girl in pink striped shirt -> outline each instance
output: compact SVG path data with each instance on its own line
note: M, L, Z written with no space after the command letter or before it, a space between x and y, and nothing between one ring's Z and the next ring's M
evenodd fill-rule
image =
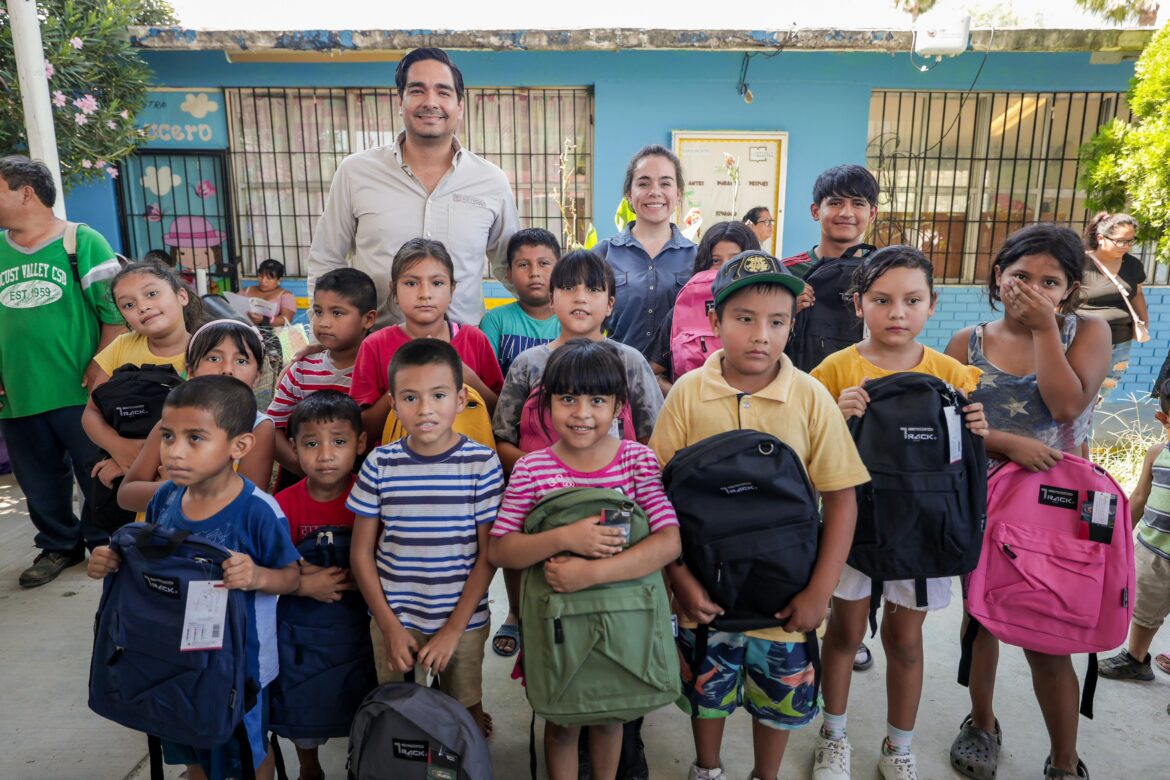
M574 592L605 583L638 578L661 569L681 553L677 517L666 496L657 459L651 449L635 441L615 439L609 432L628 395L624 366L613 347L605 343L575 338L554 351L545 368L539 399L560 438L553 446L523 456L515 465L494 526L488 552L490 562L499 568L523 569L543 563L546 580L558 592ZM620 490L647 513L652 534L628 549L621 529L600 526L600 516L593 516L554 530L533 534L521 533L527 514L547 493L567 487L594 487ZM544 743L549 776L555 780L577 777L579 728L546 723ZM611 780L616 774L622 738L622 725L589 726L593 778Z

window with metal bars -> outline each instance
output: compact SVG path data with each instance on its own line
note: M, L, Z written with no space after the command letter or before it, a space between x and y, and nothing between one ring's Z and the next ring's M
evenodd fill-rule
M1080 166L1077 150L1114 117L1131 118L1124 93L1019 92L912 92L876 90L871 95L866 163L880 183L879 212L873 228L873 241L880 246L903 242L920 248L932 259L939 282L982 283L995 252L1008 234L1027 224L1048 221L1066 225L1081 233L1091 217L1077 184Z
M304 275L308 253L334 172L341 160L350 154L393 142L402 127L398 98L393 88L243 88L227 90L234 220L243 274L253 275L257 264L270 256L283 262L290 275ZM591 217L592 193L593 96L590 88L470 88L466 91L464 121L458 138L464 147L498 165L506 174L516 198L521 226L547 228L563 240L582 240Z

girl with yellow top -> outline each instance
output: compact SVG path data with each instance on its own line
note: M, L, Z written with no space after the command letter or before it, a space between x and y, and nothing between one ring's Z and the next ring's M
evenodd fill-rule
M897 245L874 252L855 274L853 300L857 316L865 321L867 335L861 342L829 356L810 373L828 388L846 419L864 414L869 401L865 382L903 371L931 374L969 395L977 387L981 371L916 342L937 303L930 262L918 249ZM884 611L880 636L887 659L887 733L877 767L886 780L915 780L917 776L911 742L921 694L923 675L922 625L927 612L947 607L951 597L949 577L927 579L927 607L918 608L913 579L883 583ZM814 754L814 780L844 780L849 778L850 746L845 732L847 704L855 654L864 636L870 607L871 579L846 563L833 597L829 625L822 645L824 721ZM967 428L979 435L987 435L987 424L980 404L963 407Z

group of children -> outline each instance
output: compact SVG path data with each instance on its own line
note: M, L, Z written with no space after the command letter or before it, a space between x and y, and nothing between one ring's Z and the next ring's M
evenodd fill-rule
M1008 238L993 260L987 289L1004 316L955 333L944 355L917 342L937 302L930 262L916 249L896 245L872 252L856 275L851 306L865 325L865 338L805 374L784 353L799 311L817 303L803 273L862 239L876 212L876 183L864 168L845 165L822 176L812 214L823 225L820 250L783 261L762 252L749 229L725 223L712 226L692 255L694 272L715 268L709 326L722 345L699 368L674 377L660 337L646 353L607 337L606 325L621 289L611 264L593 251L561 252L555 237L539 228L518 232L508 247L508 275L519 300L489 313L480 330L445 318L455 283L451 260L441 243L418 238L403 245L391 268L392 293L405 322L373 333L377 293L369 276L352 269L331 271L316 281L312 330L322 350L299 359L285 372L267 415L258 413L249 391L264 357L259 335L248 324L221 320L195 329L183 317L197 304L170 271L148 264L130 265L113 281L113 297L132 330L96 357L101 382L120 363L169 362L191 377L168 396L159 425L146 442L120 440L87 410L86 430L109 455L93 472L104 482L125 475L118 499L151 522L208 536L235 552L224 566L225 585L249 592L257 679L263 687L275 678L275 601L286 593L334 602L344 590L359 589L369 606L379 681L399 680L416 667L467 708L488 736L493 727L482 701L482 662L490 628L487 592L497 566L509 577L509 627L516 624L519 585L511 573L539 565L554 591L572 592L661 570L669 581L677 613L684 710L693 718L693 780L724 778L720 750L726 718L741 705L752 715L755 779L777 778L789 734L823 716L812 766L816 780L837 780L851 776L846 718L852 669L869 611L870 581L846 564L857 514L855 488L870 479L845 422L867 411L866 381L904 370L934 375L969 395L964 424L984 439L990 456L1042 471L1086 444L1090 418L1109 359L1107 325L1072 314L1085 251L1073 231L1051 225L1028 226ZM683 448L735 428L772 433L796 452L823 504L823 530L811 581L766 630L710 633L694 675L695 627L713 621L722 610L681 560L678 520L663 487L662 468ZM885 583L881 637L888 665L887 731L878 768L884 778L916 778L912 739L923 684L923 622L952 599L949 580L931 580L921 607L912 581ZM564 487L617 488L647 513L651 534L634 545L596 516L544 533L524 533L525 516L544 496ZM1077 683L1069 658L1027 652L1051 745L1045 777L1089 777L1076 751ZM971 676L972 708L951 752L980 748L990 757L968 775L992 778L1001 737L992 706L998 648L993 636L980 633ZM632 162L626 186L639 221L668 221L678 198L677 161L659 149ZM352 571L299 564L295 544L323 525L353 525ZM550 778L577 777L579 729L547 723L544 744ZM620 725L589 726L588 755L595 779L617 777L624 733ZM234 747L202 754L169 744L167 760L188 764L188 778L231 776ZM460 432L473 392L491 412L491 441L484 443ZM246 719L260 777L273 770L264 743L264 695ZM823 705L818 700L806 633L823 635ZM297 743L302 780L322 777L314 739ZM102 578L119 567L116 553L101 547L91 555L89 575ZM506 656L520 644L515 629L497 635L492 648ZM266 492L275 458L290 486L270 497ZM406 435L379 444L392 414Z

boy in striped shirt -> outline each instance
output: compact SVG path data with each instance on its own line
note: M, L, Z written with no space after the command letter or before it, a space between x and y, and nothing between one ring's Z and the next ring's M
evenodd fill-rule
M408 670L417 668L416 679L422 682L427 674L440 674L440 689L466 706L488 736L492 721L482 710L482 662L490 625L486 594L494 572L486 556L489 533L503 494L503 474L496 452L451 430L456 416L466 406L462 360L450 344L434 339L415 339L398 348L388 368L391 405L408 436L375 449L363 465L346 506L356 514L350 568L373 616L371 630L380 683L400 681Z
M282 468L293 475L302 476L297 457L287 434L289 416L300 401L317 391L331 389L349 395L353 368L359 347L372 326L377 313L377 292L373 280L363 272L349 267L326 272L317 280L314 290L312 312L312 326L315 341L324 349L295 360L281 377L266 415L274 421L276 427L275 456Z

